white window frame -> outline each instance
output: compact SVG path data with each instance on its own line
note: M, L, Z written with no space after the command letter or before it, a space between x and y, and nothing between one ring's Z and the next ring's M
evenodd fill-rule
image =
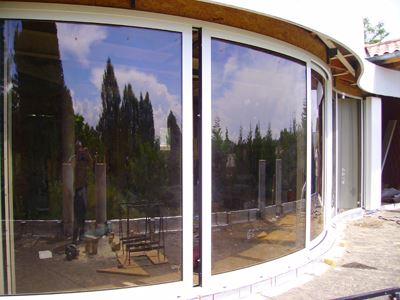
M19 19L48 20L72 22L93 23L109 25L116 25L172 31L181 33L182 39L182 80L181 84L182 94L182 230L182 281L130 288L124 288L96 291L84 291L74 293L74 297L101 299L127 299L133 297L154 299L162 295L174 295L178 298L185 298L186 292L193 287L193 218L193 149L192 142L193 138L192 107L192 26L181 22L177 22L177 18L155 14L128 10L76 5L0 2L0 19ZM12 183L6 182L5 198L6 206L6 241L7 247L8 289L15 294L15 273L13 235L13 208L12 197L8 197L12 192ZM11 144L5 135L4 143L5 173L5 180L11 178ZM72 295L61 292L54 294L40 294L41 299L55 298L60 299L69 299ZM5 122L4 133L10 133L11 115ZM5 95L4 103L5 113L8 109ZM21 299L31 299L31 296L20 296Z
M331 82L329 73L325 63L317 57L299 48L285 42L251 32L237 29L233 30L225 26L209 24L202 30L202 118L203 122L202 133L202 168L203 175L202 179L203 211L202 235L203 239L202 248L202 264L203 268L202 279L203 285L212 291L230 290L268 279L282 273L282 267L288 272L308 263L310 259L310 250L325 237L326 227L317 240L310 241L310 222L311 186L307 183L306 196L306 233L305 248L284 257L249 267L229 272L213 275L211 274L212 228L212 223L211 219L212 207L211 203L212 199L212 163L211 138L212 116L211 105L212 101L211 92L211 38L217 38L263 49L285 55L304 62L306 67L307 127L307 173L306 178L307 182L311 182L311 117L311 68L325 71L326 87L330 86ZM326 99L332 99L328 93L330 89L326 88ZM331 131L331 127L327 126L326 131ZM332 165L330 160L326 165ZM326 157L331 160L331 155Z
M333 178L332 174L333 162L332 152L331 151L333 142L332 137L333 134L332 129L332 100L331 75L327 68L313 61L311 63L311 69L321 75L325 82L324 91L325 95L323 111L323 127L321 131L322 133L323 150L322 165L322 191L321 195L324 203L324 228L320 234L312 240L310 240L310 247L311 249L317 246L325 237L328 224L330 224L331 216L332 183ZM312 130L310 127L310 135ZM311 215L310 220L311 222Z

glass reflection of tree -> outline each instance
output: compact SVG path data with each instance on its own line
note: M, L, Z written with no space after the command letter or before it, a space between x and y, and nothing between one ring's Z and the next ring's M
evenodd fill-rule
M167 185L180 183L180 170L181 132L174 115L171 111L166 121L170 134L170 152L161 151L159 139L155 137L153 109L149 93L146 92L144 98L141 93L138 100L130 83L124 87L122 103L120 98L117 80L114 73L114 69L110 58L108 58L105 71L104 71L101 96L102 100L102 112L96 129L100 137L104 151L104 160L107 165L107 182L108 205L108 212L113 218L118 216L120 202L126 202L138 198L152 202L171 201L171 197L167 197ZM180 196L174 196L179 198L171 202L176 204L175 208L179 210Z
M171 186L177 186L180 191L181 157L181 131L172 110L165 119L170 136L170 151L161 151L159 139L155 135L153 109L149 93L140 94L139 99L135 96L131 83L125 86L121 97L113 66L110 57L106 62L101 91L102 112L96 127L90 126L80 114L74 112L72 102L71 93L65 84L55 22L20 21L14 37L14 59L15 69L12 94L13 127L14 217L23 219L50 218L62 218L62 162L69 162L74 153L75 140L80 140L96 157L96 161L105 163L107 167L107 214L109 218L117 218L119 214L119 202L127 202L133 194L150 201L166 201L179 213L181 198L180 192L171 192ZM88 216L93 218L95 198L93 181L88 192Z
M304 160L298 161L298 156L305 152L305 136L304 132L305 120L302 119L300 125L294 117L290 127L281 129L278 138L273 138L271 127L269 124L266 134L262 136L259 122L253 131L251 125L247 136L243 139L243 129L240 125L238 142L230 141L227 128L225 131L225 139L222 135L223 130L220 125L220 119L216 116L212 129L213 173L213 194L214 210L218 211L225 210L233 210L257 207L258 179L258 166L259 160L266 160L266 176L265 183L267 200L266 204L271 206L274 202L273 193L274 188L275 160L278 158L282 159L282 190L285 191L286 201L295 201L301 198L300 192L305 180L304 174L300 174L297 169L305 169L298 165ZM296 186L300 184L300 189Z

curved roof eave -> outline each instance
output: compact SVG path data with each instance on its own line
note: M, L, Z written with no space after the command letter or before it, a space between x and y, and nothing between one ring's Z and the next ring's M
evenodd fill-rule
M296 25L313 32L342 46L356 58L359 64L360 72L357 83L360 88L368 93L386 96L396 97L400 97L400 72L375 65L365 59L365 55L362 14L359 8L360 2L356 1L338 0L330 4L328 8L318 0L307 0L301 1L283 0L270 2L255 0L249 0L245 1L237 0L201 0L201 1L230 7L272 17Z

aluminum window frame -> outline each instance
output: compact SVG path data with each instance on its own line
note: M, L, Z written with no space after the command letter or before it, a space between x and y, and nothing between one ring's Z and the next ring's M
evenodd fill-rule
M76 5L29 3L15 3L1 2L0 7L0 19L9 19L49 20L71 22L77 22L93 24L116 25L176 32L181 34L182 40L182 63L182 79L181 83L182 101L182 227L182 280L175 282L130 288L121 288L106 290L73 292L75 296L85 293L85 297L89 296L99 299L110 299L114 297L130 297L133 295L144 298L148 297L152 298L161 295L175 295L183 298L188 288L192 288L193 276L192 260L193 252L193 234L192 230L193 222L192 218L193 204L193 153L192 140L193 136L192 107L192 26L183 22L177 22L176 18L150 13L146 13L128 10ZM4 142L4 152L5 166L5 177L11 180L5 183L6 203L6 230L7 252L6 256L8 269L7 276L8 287L11 293L15 293L15 266L11 263L14 255L13 236L13 221L12 216L13 208L12 197L8 197L12 192L11 143L5 135ZM61 291L53 294L39 294L46 299L52 297L56 294L58 298L70 297L70 293ZM8 113L8 121L5 117L5 133L10 133L11 115ZM10 109L7 105L5 95L4 104L5 111Z
M330 205L332 197L332 180L334 180L332 175L333 165L333 156L331 151L333 143L333 138L332 103L332 77L328 69L312 60L310 69L320 74L325 81L324 92L325 94L322 115L322 145L323 149L322 158L322 192L321 194L324 205L324 227L321 233L310 242L310 248L316 247L325 238L327 227L331 219L331 205ZM312 130L310 127L310 135Z
M202 50L203 56L202 69L203 75L202 104L203 128L202 126L203 180L202 194L203 198L203 222L202 227L203 239L202 256L203 272L203 284L212 290L229 290L271 278L276 274L282 273L282 266L287 266L287 272L305 264L309 261L310 251L324 239L326 232L326 225L317 240L310 241L310 232L311 198L311 185L307 183L306 194L306 219L305 248L283 257L256 265L233 271L214 275L211 274L212 228L211 216L212 210L211 200L212 196L212 155L211 142L212 112L211 105L212 101L211 92L211 40L214 38L259 48L285 55L305 63L306 71L307 130L306 172L306 181L311 182L311 133L311 69L318 69L326 79L325 89L327 94L326 98L331 99L330 93L331 79L328 66L322 60L300 48L279 40L244 30L233 30L226 26L209 24L203 30L203 39ZM325 130L332 130L331 126L326 126ZM330 160L326 165L332 165ZM322 138L326 139L326 135Z

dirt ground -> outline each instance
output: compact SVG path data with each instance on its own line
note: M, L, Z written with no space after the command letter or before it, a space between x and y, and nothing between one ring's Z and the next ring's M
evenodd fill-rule
M362 219L349 221L342 234L341 240L337 241L342 245L335 246L333 251L340 250L344 254L337 258L333 266L320 262L328 269L321 274L312 271L304 275L310 278L308 282L284 292L285 286L278 288L283 291L277 294L275 290L273 297L268 289L249 299L266 299L330 299L395 287L400 288L400 209L367 213Z

